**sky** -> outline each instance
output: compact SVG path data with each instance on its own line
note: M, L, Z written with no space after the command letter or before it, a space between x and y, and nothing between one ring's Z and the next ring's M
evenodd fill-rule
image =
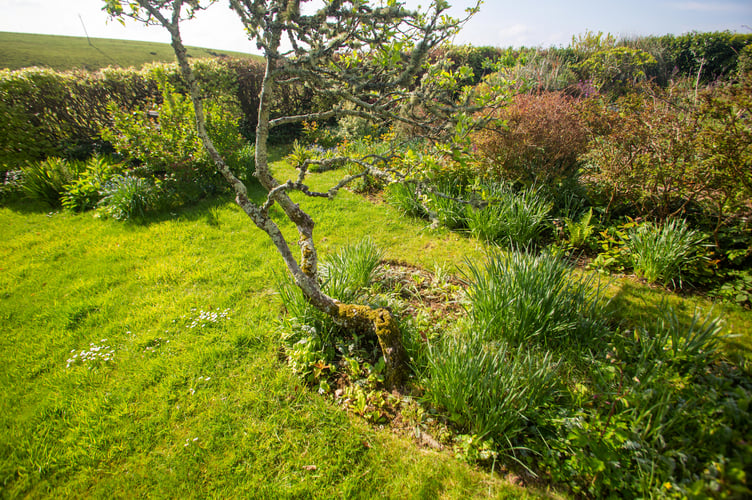
M533 2L521 0L485 0L479 14L471 19L454 43L503 47L514 46L543 47L568 45L574 36L588 31L610 33L618 37L632 37L642 35L680 34L695 31L728 31L752 34L752 0L690 1L648 0L571 0L567 1L539 0ZM133 21L127 21L125 28L102 12L103 0L0 0L0 31L127 39L169 43L169 35L158 27L144 27ZM221 0L182 28L184 44L222 50L254 52L255 46L246 39L241 24L227 6L227 0ZM450 0L455 15L460 15L474 0ZM409 6L426 5L429 0L405 0Z

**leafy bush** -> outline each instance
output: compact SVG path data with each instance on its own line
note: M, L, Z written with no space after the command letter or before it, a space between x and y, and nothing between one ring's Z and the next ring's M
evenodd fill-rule
M681 284L681 272L692 260L697 258L697 252L704 237L696 231L689 229L685 220L672 220L659 225L648 223L642 224L631 230L627 242L635 271L643 275L646 280L651 283L659 281L665 284L678 279Z
M0 171L0 203L20 197L23 193L22 176L22 170L11 170L9 171Z
M699 213L707 224L715 223L713 230L718 243L718 230L737 216L750 212L746 202L752 193L752 117L748 111L752 105L752 75L734 84L719 84L700 93L696 104L693 90L676 85L664 90L653 87L643 87L643 94L627 96L616 102L619 120L605 119L604 134L594 139L587 154L582 157L586 166L585 173L593 183L593 191L600 191L607 200L609 210L650 215L663 219L681 214ZM604 107L600 115L608 117L613 111ZM591 109L591 115L599 114Z
M84 169L76 179L72 182L64 187L65 191L61 199L63 207L75 211L83 211L95 208L102 197L106 183L120 170L120 166L112 163L107 159L99 157L93 157L85 163Z
M526 431L532 417L541 407L550 401L557 390L557 365L550 354L540 354L534 350L527 350L525 346L511 347L505 342L485 343L473 332L464 332L458 335L448 335L429 348L428 365L424 382L426 400L444 411L450 421L462 432L469 432L481 439L491 438L502 450L513 451L516 442Z
M38 68L30 68L17 71L0 73L0 138L9 140L0 140L0 165L18 165L19 161L44 159L49 156L61 156L81 158L88 156L99 142L99 130L110 122L107 103L113 101L130 110L138 103L154 97L157 92L156 83L148 79L141 71L109 68L96 73L82 72L59 72Z
M144 217L147 212L153 207L158 197L157 188L152 180L128 175L116 175L103 187L102 198L99 204L102 213L117 220L132 220Z
M579 156L585 152L588 141L588 134L574 101L559 91L533 95L523 94L515 95L510 104L491 113L497 123L473 135L473 142L482 161L482 175L497 180L521 181L527 184L552 184L561 179L573 176L579 168Z
M707 184L702 166L697 160L697 152L693 142L697 134L698 121L696 115L682 112L676 101L683 102L688 96L678 89L674 89L674 96L657 89L647 90L661 95L663 99L652 99L645 96L630 95L617 101L618 121L612 121L610 133L594 139L587 154L582 156L586 166L586 173L609 199L610 208L621 203L645 215L654 214L662 218L680 212L703 195L703 190ZM603 113L610 114L611 110L605 109Z
M60 206L62 197L66 190L66 186L76 179L83 166L78 162L72 162L59 158L53 157L43 161L27 164L22 170L23 189L30 198L45 202L54 208Z
M723 32L693 32L674 37L669 35L664 38L670 52L673 62L680 74L697 78L698 73L702 82L711 82L719 79L727 75L732 75L737 68L739 55L744 49L752 44L752 34L735 34L728 31Z
M752 304L752 272L745 270L732 270L728 272L726 281L714 290L710 292L712 296L749 308Z
M595 259L589 264L589 268L598 270L602 272L624 272L632 265L631 258L627 244L629 238L630 230L640 225L636 220L627 217L627 221L616 226L611 226L600 232L601 239L598 242L599 252Z
M541 190L534 187L527 188L518 193L503 184L490 184L482 192L483 199L490 204L483 208L477 208L467 207L466 212L467 224L472 234L480 239L493 242L502 243L514 248L531 247L536 243L545 229L548 215L551 211L552 205L543 195Z
M715 215L716 223L714 230L714 236L717 241L719 228L737 215L750 214L749 200L752 199L752 71L741 76L736 83L722 83L705 90L699 94L700 104L696 112L702 125L696 133L698 155L702 163L702 171L709 186L702 201L706 206L705 211Z
M248 185L248 184L256 181L254 176L256 167L255 162L255 146L252 144L247 144L242 147L231 154L227 161L231 169L236 176Z
M622 46L597 51L576 66L582 80L592 81L595 86L601 93L619 95L629 91L632 86L647 79L646 73L651 71L651 67L658 63L651 54L638 49Z
M545 346L566 346L589 345L600 338L605 331L606 307L608 303L593 276L576 277L571 267L561 259L545 254L538 256L517 252L505 254L492 253L485 264L468 263L470 315L478 332L490 339L528 346L533 343Z

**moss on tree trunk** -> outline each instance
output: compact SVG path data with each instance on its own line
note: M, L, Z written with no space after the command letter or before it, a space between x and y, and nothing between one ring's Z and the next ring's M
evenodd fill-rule
M395 388L402 385L407 376L408 360L406 352L402 343L401 332L396 320L388 310L382 308L374 309L365 305L339 304L336 321L345 328L373 332L377 337L385 360L386 370L384 382L387 388Z

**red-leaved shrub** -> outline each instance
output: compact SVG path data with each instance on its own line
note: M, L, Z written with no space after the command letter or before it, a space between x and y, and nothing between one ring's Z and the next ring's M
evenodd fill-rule
M496 120L484 129L474 134L473 143L477 153L480 157L484 175L491 178L536 183L548 184L572 176L578 169L578 157L585 152L588 141L588 133L578 111L577 101L559 92L515 95L508 105L493 112L493 116Z

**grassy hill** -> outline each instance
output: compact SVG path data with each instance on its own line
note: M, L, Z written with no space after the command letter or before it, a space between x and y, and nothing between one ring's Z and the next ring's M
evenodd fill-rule
M171 45L162 43L95 38L0 32L0 45L3 49L0 53L0 67L13 70L33 66L43 66L58 70L68 70L75 69L96 70L107 66L138 67L151 62L170 62L175 60ZM239 57L254 57L249 54L229 51L215 51L211 49L188 46L189 56L198 58L224 56Z

